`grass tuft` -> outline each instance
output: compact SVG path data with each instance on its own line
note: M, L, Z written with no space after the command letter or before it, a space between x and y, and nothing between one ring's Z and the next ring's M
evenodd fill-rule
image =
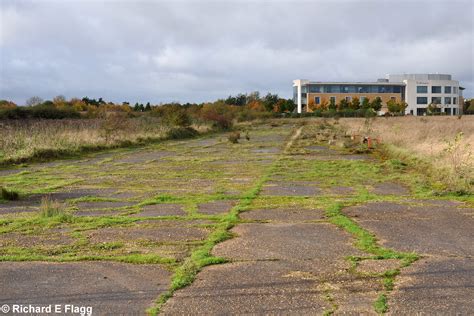
M374 308L377 313L382 314L388 311L388 305L387 298L385 294L380 294L376 301L374 303Z
M50 196L46 196L42 198L40 207L40 211L41 217L45 218L58 217L64 217L68 215L65 211L65 207L64 204L59 202L59 201L51 199L51 197Z

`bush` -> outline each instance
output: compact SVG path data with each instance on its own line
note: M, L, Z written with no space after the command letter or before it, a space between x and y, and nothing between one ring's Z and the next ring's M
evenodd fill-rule
M2 199L7 200L17 200L19 199L19 195L18 192L11 190L7 190L7 189L2 187L1 190L1 195Z
M200 115L203 120L211 123L214 129L223 130L230 130L233 125L233 120L239 107L226 105L225 103L221 102L216 102L216 103L204 105L201 111Z
M56 119L75 118L79 118L80 114L72 108L67 107L59 109L54 107L54 105L44 104L29 108L30 114L31 112L31 117L35 118L50 119Z
M172 127L187 127L192 124L192 120L190 116L184 107L180 105L165 105L157 108L151 113L162 118L162 123L167 126Z
M175 127L177 128L172 128L167 132L166 137L166 138L171 139L180 139L191 138L196 136L200 133L194 129L190 127Z
M238 142L240 138L240 132L236 131L237 132L233 132L228 135L228 138L229 142L230 142L234 144L238 143Z
M26 107L18 107L11 109L0 110L0 119L24 119L28 118L51 119L79 118L80 118L80 113L75 110L71 107L57 108L50 104L39 104L41 105Z
M15 107L17 108L10 109L6 109L0 110L0 119L22 119L27 118L29 113L27 109L24 107Z

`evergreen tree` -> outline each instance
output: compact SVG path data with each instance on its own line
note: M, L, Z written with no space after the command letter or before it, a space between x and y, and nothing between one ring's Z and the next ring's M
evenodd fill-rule
M362 108L364 109L368 109L372 106L371 105L369 98L364 98L363 102L362 103Z
M372 109L373 108L376 111L380 111L382 107L382 101L380 97L376 97L371 103L370 105Z

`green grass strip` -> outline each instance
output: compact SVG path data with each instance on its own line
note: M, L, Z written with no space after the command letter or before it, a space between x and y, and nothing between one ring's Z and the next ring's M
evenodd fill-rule
M219 243L233 237L229 230L239 222L239 213L246 210L252 202L259 194L264 184L277 167L281 159L280 156L257 181L252 188L247 191L242 197L237 205L233 207L229 213L225 216L210 235L203 245L192 252L191 256L186 259L183 264L176 269L172 278L170 289L159 297L155 305L147 310L147 315L157 315L167 300L173 296L174 292L191 284L203 267L210 265L224 263L228 261L224 258L216 257L211 254L213 247Z
M359 249L370 254L374 255L371 259L381 260L388 259L399 259L402 263L402 267L408 266L420 258L419 254L413 253L400 252L378 246L376 236L364 229L354 221L344 214L341 211L343 207L354 204L349 202L346 206L342 202L337 202L326 209L326 215L331 223L343 229L353 235L356 239L355 246ZM377 313L382 314L388 310L388 304L387 293L393 289L395 277L400 273L399 269L387 270L383 275L383 283L385 291L378 298L374 303L374 308ZM348 259L355 261L360 260L360 258L353 257Z

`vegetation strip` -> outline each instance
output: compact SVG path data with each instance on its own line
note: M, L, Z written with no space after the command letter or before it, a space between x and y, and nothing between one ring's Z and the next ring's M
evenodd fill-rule
M216 257L211 255L212 248L219 243L232 237L229 231L232 228L240 221L238 215L241 212L247 209L255 198L258 196L264 184L277 167L281 159L280 155L272 164L264 174L259 178L255 184L244 196L240 201L240 203L232 208L228 215L224 217L214 232L209 236L204 245L193 251L190 257L185 260L183 264L176 269L172 278L172 282L169 290L158 298L155 306L148 309L147 312L150 315L157 315L167 300L173 296L174 292L189 285L194 281L197 274L203 267L214 264L218 264L227 262L226 258ZM300 127L290 139L291 143L299 134Z

